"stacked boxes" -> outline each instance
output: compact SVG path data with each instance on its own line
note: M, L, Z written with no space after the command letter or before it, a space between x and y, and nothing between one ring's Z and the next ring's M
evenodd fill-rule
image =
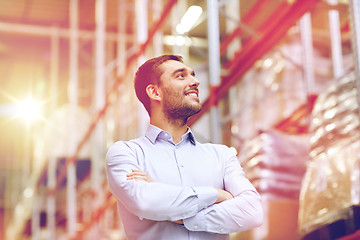
M245 143L239 155L239 159L248 177L264 198L271 199L298 199L302 180L306 169L305 164L309 154L308 137L304 135L291 135L274 130L270 130L260 134L255 138Z
M264 222L262 226L253 230L244 237L244 233L240 233L230 239L238 240L247 239L247 240L263 240L297 239L298 200L301 184L306 168L305 164L309 154L309 140L307 135L291 135L275 130L270 130L261 133L253 139L245 142L239 156L246 175L257 189L262 197L265 215Z

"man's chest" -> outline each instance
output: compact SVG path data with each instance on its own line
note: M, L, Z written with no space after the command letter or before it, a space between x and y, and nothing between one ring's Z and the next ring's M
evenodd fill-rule
M223 187L223 178L224 168L221 160L217 156L216 154L198 147L198 148L190 145L185 147L173 146L162 146L150 148L143 151L141 159L139 159L144 171L150 175L154 181L183 186L212 186L218 188Z

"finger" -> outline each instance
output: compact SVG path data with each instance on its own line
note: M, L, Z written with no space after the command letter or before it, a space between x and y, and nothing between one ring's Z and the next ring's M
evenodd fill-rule
M152 180L150 176L144 172L140 170L136 169L132 169L132 172L127 174L127 176L126 174L128 180L141 180L149 182L152 182Z
M132 172L128 173L127 176L130 176L138 174L147 174L145 173L144 172L139 170L133 169Z
M131 177L127 178L127 180L142 181L151 182L147 177L143 176L139 176L135 177Z
M125 176L130 177L144 177L144 178L148 177L148 175L144 173L129 173Z
M144 174L131 174L127 176L127 180L141 180L149 182L152 182L152 180L148 175Z
M134 177L129 177L126 179L131 180L140 181L141 180L146 181L146 178L142 176L132 176Z
M144 173L130 173L125 176L130 177L142 176L145 177L148 175Z
M143 173L128 173L127 176L147 176L147 174Z

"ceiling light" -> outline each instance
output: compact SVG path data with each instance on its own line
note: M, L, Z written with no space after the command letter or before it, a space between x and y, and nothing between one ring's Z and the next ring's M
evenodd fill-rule
M176 27L176 31L180 34L183 34L190 31L193 26L201 15L203 10L202 9L200 6L193 5L192 7L191 5L182 18L180 22Z
M185 36L178 35L176 36L170 35L168 36L164 36L164 43L171 46L190 46L192 45L192 41L189 37Z
M28 187L24 190L24 192L23 193L26 198L31 198L33 196L34 192L32 188Z
M29 97L29 98L23 101L18 103L18 107L17 112L18 112L18 116L24 119L28 122L30 122L35 119L40 118L41 118L41 103Z

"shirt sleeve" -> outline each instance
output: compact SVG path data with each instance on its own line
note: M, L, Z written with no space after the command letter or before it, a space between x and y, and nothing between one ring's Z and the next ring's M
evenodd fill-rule
M214 204L200 211L195 216L185 219L183 219L184 225L189 231L203 231L224 234L235 232L245 231L257 227L261 225L263 221L263 210L260 196L247 178L246 177L235 154L226 161L224 180L225 190L229 191L234 197L233 199Z
M209 187L184 187L161 183L130 180L127 180L126 174L130 173L134 169L142 170L141 165L138 161L136 153L133 148L128 142L117 142L109 148L106 158L106 163L107 175L110 189L116 199L130 211L141 219L143 218L158 221L162 221L166 220L175 221L181 219L188 218L193 216L203 209L215 203L218 194L216 189Z

